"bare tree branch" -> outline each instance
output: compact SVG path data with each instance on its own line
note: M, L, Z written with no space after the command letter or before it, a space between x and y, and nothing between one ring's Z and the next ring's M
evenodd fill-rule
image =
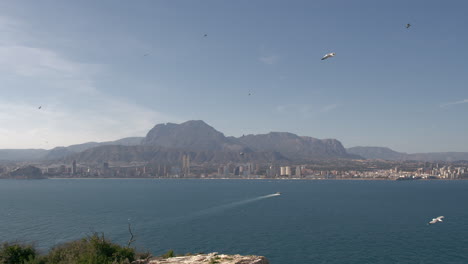
M130 238L127 244L127 247L130 247L131 243L135 242L136 240L134 238L134 234L132 233L131 226L130 222L128 222L128 230L130 234Z

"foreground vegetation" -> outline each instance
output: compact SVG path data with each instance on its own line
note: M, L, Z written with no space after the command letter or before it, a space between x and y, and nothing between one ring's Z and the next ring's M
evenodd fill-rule
M106 239L104 235L94 234L92 236L63 244L53 248L46 255L41 255L32 245L28 245L16 243L3 243L0 247L0 264L128 264L136 260L141 260L148 259L151 255L148 253L139 253L129 246L125 247L113 243Z

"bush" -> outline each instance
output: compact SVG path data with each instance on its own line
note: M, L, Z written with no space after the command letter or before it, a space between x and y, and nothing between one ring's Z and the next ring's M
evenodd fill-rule
M100 264L124 264L129 263L135 260L135 251L131 248L122 247L105 239L103 235L94 234L90 237L64 244L54 248L50 252L45 258L47 264Z
M16 243L5 243L0 246L0 264L128 264L133 261L147 259L152 255L148 252L138 253L132 248L120 246L109 241L102 235L95 233L92 236L60 245L50 250L48 254L40 256L32 245L24 245ZM171 251L172 256L175 254Z
M174 251L172 250L170 250L165 253L166 254L161 255L161 257L166 259L168 258L175 257Z
M24 245L15 243L9 244L11 243L3 243L0 248L0 264L21 264L32 263L36 257L37 253L32 245Z

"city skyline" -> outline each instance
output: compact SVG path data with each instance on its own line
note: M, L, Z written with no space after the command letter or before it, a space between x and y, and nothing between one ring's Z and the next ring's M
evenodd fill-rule
M237 136L281 131L319 138L336 138L347 148L357 146L382 146L406 153L456 151L468 151L468 124L464 119L468 110L466 64L468 53L464 48L468 40L464 33L468 20L464 13L468 4L462 1L454 1L449 4L438 1L394 1L390 3L329 1L296 1L287 3L282 1L232 2L206 1L199 3L176 1L141 1L137 4L117 3L112 1L65 3L57 1L0 2L0 78L2 82L0 104L0 149L42 148L47 149L92 141L106 141L133 136L144 136L155 124L199 119L204 120L227 136ZM322 56L334 51L337 55L321 62Z

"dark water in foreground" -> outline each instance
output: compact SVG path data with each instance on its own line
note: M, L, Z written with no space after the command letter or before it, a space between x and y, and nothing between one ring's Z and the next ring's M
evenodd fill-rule
M23 181L1 180L0 185L0 240L34 242L41 248L45 249L59 243L82 237L94 231L104 232L106 236L122 244L128 240L127 222L130 218L137 241L135 245L142 249L148 249L157 254L173 249L178 253L195 252L215 252L264 255L274 264L317 263L468 263L468 181L283 181L253 180L57 180ZM429 226L425 224L432 218L440 215L445 215L445 222ZM264 196L278 191L282 192L281 196Z

